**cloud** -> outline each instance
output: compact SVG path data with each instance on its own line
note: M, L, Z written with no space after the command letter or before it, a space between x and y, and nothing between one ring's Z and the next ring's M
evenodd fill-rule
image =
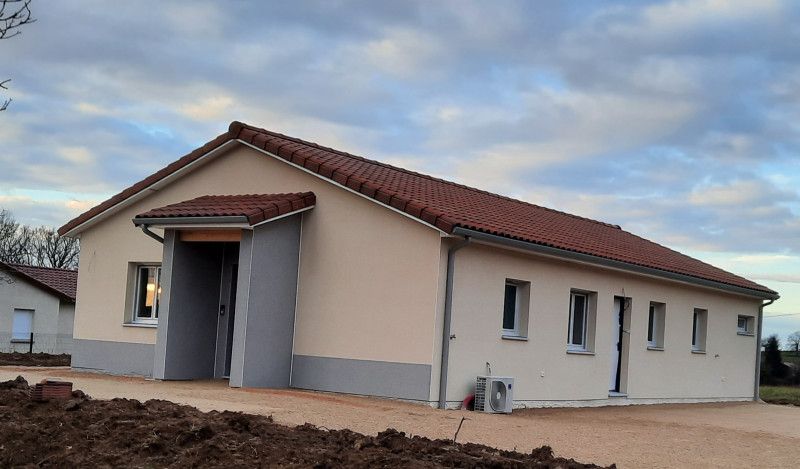
M742 255L734 257L731 260L735 262L765 264L780 262L791 261L800 262L800 257L781 254L749 254L747 255Z
M711 184L695 187L688 198L691 203L697 205L733 206L741 208L744 206L797 199L797 194L786 191L779 191L766 181L762 180L735 180L725 184Z
M448 58L446 49L440 44L440 40L438 36L407 28L395 28L387 31L383 37L367 42L363 47L363 51L368 60L380 71L405 79L425 78L440 69L442 62Z
M84 165L92 163L95 159L95 157L89 149L83 146L69 146L60 148L57 151L62 158L68 162L78 165Z
M752 278L759 280L766 280L785 283L791 283L800 284L800 274L796 275L790 275L792 274L785 275L776 274L778 275L761 274L755 274Z
M98 116L107 116L112 115L110 111L92 103L86 102L78 102L75 106L75 110L81 113L89 115Z
M94 200L96 194L114 193L224 131L230 120L238 119L350 151L624 226L636 233L684 249L764 255L794 255L800 251L800 126L800 55L797 51L799 10L792 2L710 0L698 2L506 2L503 7L475 2L323 2L318 4L237 2L224 8L212 1L177 1L161 9L156 2L129 2L110 9L98 1L59 3L37 11L39 20L0 52L14 79L14 105L3 117L0 186L16 189L48 188ZM59 223L74 213L41 198L49 210L64 210ZM80 12L83 23L62 21Z
M69 219L76 216L95 205L103 199L91 200L43 200L28 196L16 196L0 195L0 209L9 210L18 221L29 225L38 226L42 225L54 227L59 226Z
M204 120L206 121L215 120L222 116L227 109L231 107L233 103L233 99L228 96L211 96L202 99L198 102L184 104L179 108L182 115L194 120Z

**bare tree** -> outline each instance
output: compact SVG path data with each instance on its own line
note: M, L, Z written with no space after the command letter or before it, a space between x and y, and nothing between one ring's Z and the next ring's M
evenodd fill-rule
M52 227L43 226L34 228L17 223L10 211L0 209L0 261L8 263L18 263L44 267L65 268L76 268L78 263L79 245L78 239L60 237Z
M31 0L0 0L0 40L15 37L21 33L21 26L32 23L36 21L32 16L30 6ZM0 102L0 111L6 110L11 102L11 97ZM7 85L11 79L0 80L0 89L8 89Z
M789 345L794 348L795 353L800 351L800 331L795 331L789 335L787 340Z
M76 268L78 263L79 244L77 239L62 237L57 234L56 230L50 227L43 226L32 230L32 234L28 250L29 264L46 267L61 268Z
M0 261L7 263L25 263L28 259L28 249L30 242L30 231L18 223L10 212L6 210L0 210Z

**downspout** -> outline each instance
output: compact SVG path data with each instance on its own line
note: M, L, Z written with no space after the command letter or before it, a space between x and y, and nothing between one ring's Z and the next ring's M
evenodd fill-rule
M151 231L150 230L148 225L142 223L141 227L142 231L148 236L152 238L162 244L164 243L164 238Z
M470 243L470 236L465 236L463 241L453 245L448 249L445 294L445 300L442 333L441 360L439 386L439 399L438 406L441 410L446 408L446 397L450 342L451 338L452 298L455 256L456 252Z
M757 335L756 339L756 352L755 356L756 360L755 366L754 387L753 401L760 401L760 379L761 357L762 328L763 320L763 311L764 307L768 306L775 302L774 298L760 305L758 315Z

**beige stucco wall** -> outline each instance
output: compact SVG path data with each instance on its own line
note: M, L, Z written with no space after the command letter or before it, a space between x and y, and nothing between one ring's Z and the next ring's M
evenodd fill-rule
M520 401L563 401L607 398L610 369L613 296L632 297L626 390L631 399L749 397L752 393L755 338L736 335L737 314L757 315L759 301L705 289L511 251L472 244L457 253L454 297L448 401L460 400L471 391L476 375L485 373L485 363L490 361L494 374L516 377L515 398ZM83 232L75 328L75 338L153 344L156 329L124 326L129 285L128 267L131 262L161 262L161 246L132 225L133 216L149 209L207 194L226 194L315 191L318 205L303 216L294 354L431 365L431 400L438 395L439 362L447 251L450 241L442 243L439 232L250 148L239 146ZM570 288L598 292L595 355L574 355L565 353ZM530 322L527 341L502 340L500 334L504 279L531 281ZM665 351L646 351L647 310L650 300L667 303ZM692 309L696 307L709 310L707 354L690 353Z
M318 206L303 215L300 267L294 354L425 364L430 364L434 346L432 317L436 308L439 265L439 232L380 206L373 202L247 147L238 147L97 224L82 233L75 332L75 338L140 343L155 343L155 329L124 326L129 262L161 262L161 245L146 236L130 222L134 216L149 209L207 194L234 194L315 191Z
M513 398L518 401L563 401L608 398L611 363L612 336L615 331L612 316L614 296L632 297L627 382L627 392L630 399L667 399L748 398L753 394L755 337L737 335L737 314L757 316L759 300L645 277L481 245L473 244L459 251L456 262L452 330L456 337L451 343L448 401L460 400L473 391L475 376L486 373L486 362L491 363L493 375L512 376L517 380ZM594 355L567 354L566 343L570 292L572 288L597 292L597 314ZM507 278L531 282L528 341L513 341L500 338L505 282ZM665 338L664 351L647 350L646 333L650 301L666 303ZM708 309L709 320L705 354L691 354L692 313L694 308ZM439 387L432 385L432 396Z

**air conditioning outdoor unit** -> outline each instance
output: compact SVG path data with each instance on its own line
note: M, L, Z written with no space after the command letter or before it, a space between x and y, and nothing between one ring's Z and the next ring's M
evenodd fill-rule
M510 377L484 376L478 376L476 382L475 398L474 402L475 410L488 413L512 413L513 391L514 378Z

